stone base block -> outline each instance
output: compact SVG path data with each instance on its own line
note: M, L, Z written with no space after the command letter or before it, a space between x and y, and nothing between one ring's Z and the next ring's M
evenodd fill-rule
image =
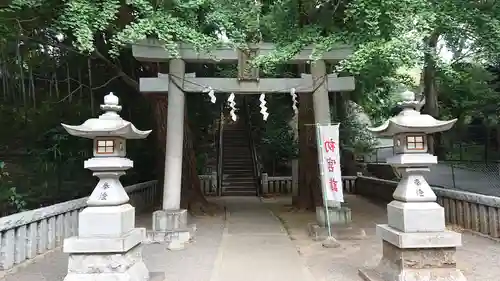
M432 269L414 270L406 271L404 274L393 277L396 279L384 279L384 278L379 271L371 269L359 269L359 276L365 281L467 281L466 277L463 274L460 270L456 269Z
M385 224L381 225L377 225L376 231L378 237L382 238L382 240L402 249L429 248L452 248L461 246L461 234L459 233L447 230L440 232L424 232L406 233L393 228Z
M135 226L135 208L129 204L124 204L119 206L110 206L88 207L83 210L79 215L79 220L78 237L90 237L101 236L118 237L132 230Z
M341 225L336 225L331 228L331 232L333 237L337 240L362 240L367 238L366 233L364 229L353 226ZM328 231L327 227L322 227L315 223L309 223L308 226L309 235L313 238L314 241L322 241L328 238Z
M70 254L68 265L68 273L63 281L107 281L111 280L122 281L145 281L154 280L150 274L143 261L142 256L142 248L140 244L125 253L118 254L114 253L98 254ZM159 281L164 280L164 274L154 274L155 279Z
M440 232L445 230L445 219L444 208L435 202L405 202L394 200L387 205L388 225L404 232Z
M171 231L179 229L187 229L188 212L184 208L179 210L161 210L153 212L153 231L163 231L161 232Z
M347 207L343 206L339 208L328 207L329 212L328 214L331 225L343 225L348 224L352 221L351 214L351 209ZM316 207L316 219L319 226L325 227L327 224L327 218L325 210L325 207L319 206L321 207Z
M465 276L456 268L455 247L439 248L426 248L404 249L399 248L390 243L383 241L383 255L382 259L377 267L373 269L360 269L359 274L365 281L466 281Z
M180 210L160 210L153 213L153 227L152 231L148 231L147 236L144 242L148 244L153 243L166 243L167 249L174 250L179 250L184 248L187 243L191 242L194 238L196 230L196 225L187 225L188 215L187 210L182 209Z
M196 224L191 224L187 228L174 230L170 231L147 231L146 238L143 242L146 244L159 243L166 243L169 250L179 250L184 248L186 244L191 242L194 239L196 231Z
M123 253L128 251L142 242L146 235L146 230L143 228L135 228L120 237L96 237L90 238L73 236L64 240L63 251L70 254L77 253L85 254L86 253Z

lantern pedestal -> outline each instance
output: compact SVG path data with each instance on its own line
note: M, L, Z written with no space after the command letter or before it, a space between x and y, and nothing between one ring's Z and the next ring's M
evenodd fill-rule
M148 231L147 238L145 242L150 243L167 243L167 249L172 250L179 250L184 248L186 243L188 243L193 239L196 229L196 225L187 225L188 217L188 212L184 208L179 210L160 210L153 212L153 220L152 231Z
M125 174L124 170L131 168L134 163L129 159L117 157L91 158L85 162L85 167L94 171L93 175L99 177L99 182L87 202L88 206L79 215L78 235L64 240L63 252L69 253L68 274L63 281L105 281L109 280L140 281L149 280L149 272L142 259L142 242L146 236L146 230L142 228L135 228L135 208L127 203L129 198L118 178Z
M363 269L359 271L361 277L367 281L466 281L465 277L456 266L456 248L461 246L461 234L446 230L444 208L435 202L436 196L422 175L422 171L429 170L425 167L411 167L394 164L402 173L403 177L399 183L393 195L395 200L387 204L388 224L377 225L377 236L383 239L383 256L378 266L373 269Z
M135 208L128 204L117 206L88 207L79 214L79 224L78 235L64 240L64 252L69 253L68 274L63 281L106 281L110 280L139 281L150 280L149 273L142 259L142 248L141 243L145 237L145 228L135 228Z
M387 225L377 225L377 235L383 238L383 256L377 267L373 269L361 269L359 272L363 280L370 281L465 281L467 280L460 270L456 268L456 247L461 245L461 234L450 231L415 233L407 233L399 231Z

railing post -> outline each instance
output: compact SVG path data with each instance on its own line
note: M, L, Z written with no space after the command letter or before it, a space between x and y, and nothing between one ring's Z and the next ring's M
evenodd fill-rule
M293 159L292 162L292 174L291 189L292 196L298 196L298 186L299 168L299 164L298 159Z
M210 194L218 192L217 191L217 172L212 172L211 174L211 178L209 184L209 192Z
M269 193L269 186L268 179L268 175L267 173L263 173L261 174L261 178L262 190L263 194L265 194Z

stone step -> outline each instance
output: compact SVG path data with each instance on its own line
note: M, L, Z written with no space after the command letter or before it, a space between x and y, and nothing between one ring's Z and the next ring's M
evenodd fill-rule
M247 184L255 185L255 181L252 179L244 179L240 180L234 179L225 179L224 181L223 179L222 185L226 185L225 186L233 184L238 185L249 185Z
M225 174L229 176L234 176L239 177L244 176L248 177L253 176L253 170L251 169L241 170L223 168L224 175Z
M254 183L248 184L238 184L234 183L232 184L222 185L222 188L225 189L244 189L254 190L255 189L255 185Z
M223 167L228 167L242 169L251 169L252 167L252 161L248 161L250 162L233 162L227 163L229 162L224 162Z
M224 166L223 168L224 174L231 175L233 174L241 176L242 173L250 175L253 175L253 169L250 167L244 167Z
M227 175L225 178L226 181L254 181L254 177L249 175L242 175L238 176L232 175Z
M257 196L257 192L255 191L249 192L251 191L237 191L239 192L233 191L229 191L231 192L222 192L222 196Z
M256 196L257 194L257 189L255 188L241 188L235 187L237 188L232 187L234 188L224 188L222 191L222 195L225 196Z
M238 164L229 164L223 163L223 168L228 168L230 170L253 170L251 163L247 164L248 165Z
M224 157L223 160L222 164L224 165L228 164L229 165L233 165L233 164L237 165L241 165L248 164L251 166L252 165L252 161L250 157L244 158L243 157L239 158L232 158Z
M252 158L251 154L249 152L247 153L228 152L224 152L223 157L224 160L233 160L237 161L246 160L251 160Z
M227 165L223 165L223 167L222 167L225 173L234 172L238 173L241 172L248 172L248 171L252 172L253 170L253 169L251 165L241 166Z
M233 186L229 187L223 187L223 191L256 191L256 187L254 186Z

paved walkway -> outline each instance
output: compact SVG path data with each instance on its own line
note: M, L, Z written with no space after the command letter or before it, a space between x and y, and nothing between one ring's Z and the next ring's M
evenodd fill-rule
M167 251L164 246L157 244L145 245L143 251L146 265L151 272L165 272L167 281L272 281L280 280L295 281L309 281L306 268L302 263L300 256L279 220L255 197L243 197L237 198L225 197L216 202L227 207L225 216L193 218L198 228L196 240L185 249L180 251ZM66 273L68 256L57 249L30 264L18 269L16 273L7 276L0 281L62 281ZM149 227L151 219L146 216L139 218L137 225L143 227Z
M227 198L226 203L228 211L228 216L219 253L211 281L276 281L280 280L295 281L313 281L312 276L305 266L295 246L289 237L281 222L255 196L245 198Z
M341 241L341 248L323 248L320 242L312 241L306 231L306 223L314 221L314 214L309 212L290 212L286 205L290 203L290 198L280 198L276 200L267 200L263 203L256 198L248 197L237 198L225 197L216 201L219 205L226 206L227 212L222 216L193 218L198 227L196 241L180 251L169 251L159 244L145 245L143 250L146 264L151 272L165 272L167 281L319 281L360 281L357 272L360 267L377 265L381 255L381 241L375 235L375 223L384 223L386 219L385 206L377 205L363 198L347 194L346 199L353 211L353 218L355 225L365 229L368 236L366 240L356 241ZM484 238L463 234L464 246L458 249L458 263L469 281L491 281L500 280L500 244ZM66 273L67 255L57 250L16 271L18 272L0 279L0 281L62 281ZM139 219L138 226L149 226L150 220L149 215Z

